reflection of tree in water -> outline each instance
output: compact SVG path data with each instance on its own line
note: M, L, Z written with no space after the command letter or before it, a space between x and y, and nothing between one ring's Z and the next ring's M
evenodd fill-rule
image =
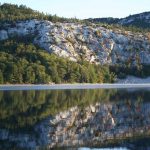
M150 92L147 91L129 92L113 90L95 89L97 90L57 90L25 91L1 91L0 94L0 123L1 121L0 127L3 128L9 128L16 129L19 127L28 127L34 124L50 115L53 115L61 111L65 110L69 108L77 105L82 107L98 102L103 102L107 103L110 101L114 102L119 101L121 100L122 102L126 101L131 108L134 107L138 110L141 103L144 98L144 100L148 97L150 97ZM135 104L135 101L132 100L137 100ZM119 105L118 108L119 110Z

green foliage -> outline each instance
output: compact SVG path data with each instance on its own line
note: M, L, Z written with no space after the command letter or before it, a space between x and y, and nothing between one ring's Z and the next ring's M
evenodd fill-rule
M0 84L3 84L4 80L3 78L3 74L1 70L0 71Z
M41 13L37 11L32 10L32 9L27 7L24 5L19 5L21 6L10 4L5 3L2 5L0 5L0 27L3 28L5 27L5 24L3 23L11 22L13 27L14 25L15 27L15 21L29 20L31 19L48 20L54 22L78 22L79 20L75 18L71 18L69 19L61 17L56 16L58 15L53 15Z
M116 74L118 78L126 78L127 75L131 75L143 78L150 76L150 65L138 64L136 66L120 65L110 66L110 71L115 73Z
M102 22L97 23L97 22L93 24L96 24L94 25L98 27L101 26L107 29L111 29L115 31L115 30L118 31L116 30L121 30L123 34L124 33L127 31L131 31L133 33L140 33L144 34L148 32L150 32L150 24L149 26L147 25L144 27L137 26L133 24L133 25L124 26L119 24L115 24L111 23L112 24L104 23L100 23ZM97 34L96 32L95 34ZM90 22L89 23L90 25Z
M22 38L18 37L0 42L0 66L1 70L0 75L0 83L14 83L12 84L20 83L18 84L25 83L30 83L34 84L45 83L52 83L50 82L59 83L72 83L76 82L85 83L94 83L113 82L115 78L113 74L109 72L109 68L106 66L95 65L84 61L85 60L78 62L73 62L67 59L61 58L53 54L49 54L49 53L32 44L32 42L31 37L26 37Z

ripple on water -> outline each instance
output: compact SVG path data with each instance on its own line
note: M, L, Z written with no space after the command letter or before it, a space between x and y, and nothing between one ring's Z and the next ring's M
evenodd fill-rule
M88 148L84 147L86 148L80 148L77 150L128 150L130 149L124 148Z

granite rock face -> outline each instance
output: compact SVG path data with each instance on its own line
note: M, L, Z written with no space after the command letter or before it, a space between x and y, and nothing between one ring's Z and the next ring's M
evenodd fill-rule
M131 65L135 65L138 63L146 64L150 64L150 42L148 36L138 33L134 33L134 34L129 31L125 31L117 29L111 30L113 29L107 29L103 27L92 24L90 26L86 26L82 24L72 23L53 23L48 21L32 20L28 20L26 21L18 22L14 25L8 24L5 25L5 30L0 30L0 40L4 40L17 35L21 36L30 35L34 35L34 42L49 52L54 53L61 57L68 58L73 61L76 61L82 58L92 63L101 64L107 64L111 65L118 64L131 63Z

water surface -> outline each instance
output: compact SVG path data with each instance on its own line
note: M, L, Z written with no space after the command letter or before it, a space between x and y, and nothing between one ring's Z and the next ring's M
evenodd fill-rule
M72 89L64 90L15 90L4 90L0 91L0 149L9 149L13 147L18 149L21 148L25 148L35 149L38 147L44 148L48 148L51 143L49 135L48 137L51 127L50 120L52 120L61 112L66 112L73 108L77 106L78 110L84 110L90 106L94 106L98 104L101 106L119 106L121 115L124 113L122 109L129 107L130 111L134 114L139 114L135 111L145 108L145 111L149 112L150 104L149 98L150 98L150 88L141 89L106 89L78 89L70 90ZM111 147L119 147L114 150L120 150L133 149L137 148L137 144L139 149L148 149L150 146L149 142L144 143L143 139L149 140L149 138L142 136L143 137L136 139L137 138L124 140L119 141L119 143L115 142L102 145L96 145L96 147L105 147L111 150ZM143 127L143 122L137 127ZM85 147L89 147L89 145L84 145ZM79 148L82 150L83 148Z

